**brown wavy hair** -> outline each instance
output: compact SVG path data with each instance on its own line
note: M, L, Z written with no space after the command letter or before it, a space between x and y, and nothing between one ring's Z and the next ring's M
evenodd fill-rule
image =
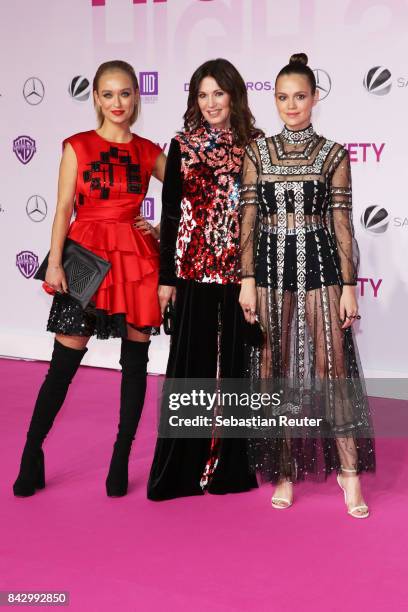
M221 89L230 95L231 100L230 104L231 108L230 121L236 144L240 146L245 146L253 139L263 135L262 131L255 127L255 119L249 107L246 85L238 70L226 59L219 58L214 60L210 60L198 67L191 77L186 111L183 117L185 131L191 131L197 128L202 122L202 115L198 103L199 86L205 77L212 77Z
M105 62L100 65L97 70L93 80L93 91L98 91L99 83L100 78L107 72L121 71L127 74L131 80L134 91L136 94L135 106L129 122L131 126L137 119L140 113L140 100L139 85L137 77L133 67L127 62L120 60L110 60L112 61ZM102 126L104 119L102 111L94 101L94 106L96 111L98 122L98 127Z

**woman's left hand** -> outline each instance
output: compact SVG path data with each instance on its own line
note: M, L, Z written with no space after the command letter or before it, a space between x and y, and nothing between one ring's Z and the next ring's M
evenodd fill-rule
M132 225L135 227L145 235L150 234L157 240L159 239L159 232L160 224L155 227L151 224L141 215L135 218L135 223Z
M342 294L340 300L340 319L342 323L342 329L345 329L351 326L356 320L361 318L358 313L358 306L355 294L355 286L344 285L342 290Z

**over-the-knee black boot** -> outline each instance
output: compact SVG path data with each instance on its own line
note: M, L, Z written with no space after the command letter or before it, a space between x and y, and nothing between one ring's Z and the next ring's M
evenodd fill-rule
M121 395L120 406L120 418L117 435L106 483L106 492L109 497L120 497L126 495L128 486L128 463L130 452L142 411L145 397L149 342L139 342L122 339L120 363L122 367Z
M19 474L13 486L14 495L24 497L33 495L36 489L44 488L45 484L44 467L44 458L42 448L43 441L53 425L54 420L64 401L70 384L87 349L79 350L67 347L55 340L51 362L47 374L39 392L27 435L27 439L22 456Z

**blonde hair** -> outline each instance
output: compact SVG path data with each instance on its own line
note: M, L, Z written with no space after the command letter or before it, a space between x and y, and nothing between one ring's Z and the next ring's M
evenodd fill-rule
M128 75L132 82L133 88L136 94L136 99L134 109L130 119L130 125L134 124L140 113L140 104L139 83L135 72L132 66L127 62L120 60L114 60L105 62L100 65L97 70L93 80L93 91L97 93L100 79L106 72L121 71ZM104 119L101 109L98 104L94 101L94 104L98 121L98 127L102 126Z

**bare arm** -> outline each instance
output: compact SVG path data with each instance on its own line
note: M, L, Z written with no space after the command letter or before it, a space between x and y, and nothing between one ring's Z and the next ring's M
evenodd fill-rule
M74 199L77 176L77 161L75 153L69 142L65 147L61 161L59 173L57 205L53 223L51 241L49 260L46 276L46 283L57 291L67 292L67 285L65 275L62 266L62 253L64 244L69 227L73 211Z
M135 220L134 226L145 234L151 234L155 239L159 240L160 236L160 222L155 227L147 221L142 215L136 217ZM166 156L162 153L158 155L156 160L155 165L152 171L152 175L159 181L163 182L166 162Z
M165 169L166 163L166 155L162 152L157 158L153 169L152 174L155 178L161 182L163 182L164 178Z
M155 178L162 182L164 181L164 177L167 158L165 154L161 153L158 157L156 161L155 166L152 173ZM154 228L154 235L158 240L160 237L160 221Z

